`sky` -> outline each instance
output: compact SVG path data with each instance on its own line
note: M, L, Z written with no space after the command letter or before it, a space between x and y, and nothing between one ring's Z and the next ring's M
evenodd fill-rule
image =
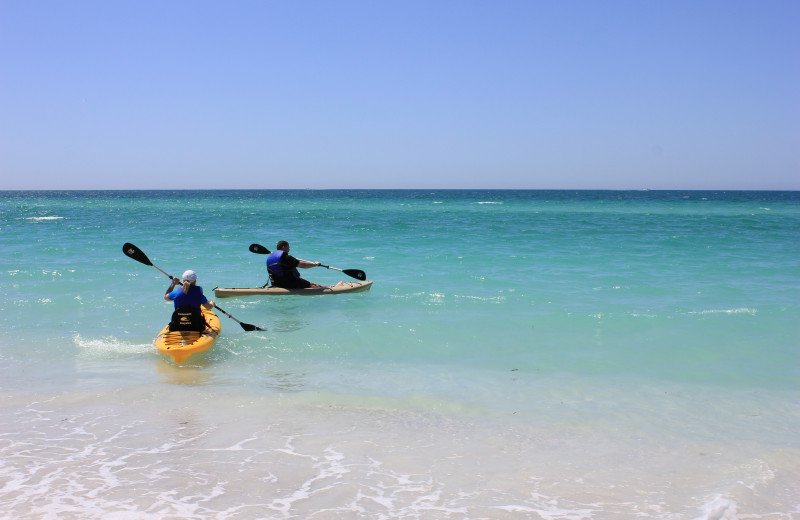
M489 0L253 1L0 0L0 190L49 189L395 189L652 189L799 190L800 181L800 2L793 0L685 0L587 1Z

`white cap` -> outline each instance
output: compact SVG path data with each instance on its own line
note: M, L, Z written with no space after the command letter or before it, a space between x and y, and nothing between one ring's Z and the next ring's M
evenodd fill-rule
M195 282L197 281L197 277L196 273L192 270L188 270L183 273L182 277L182 281Z

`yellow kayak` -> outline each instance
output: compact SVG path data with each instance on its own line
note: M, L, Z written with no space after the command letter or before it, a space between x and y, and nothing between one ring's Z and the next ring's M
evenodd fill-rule
M203 332L191 331L169 331L169 324L162 329L154 341L160 353L170 355L176 364L182 364L193 354L209 350L214 344L221 330L221 324L217 315L211 310L202 308L202 313L208 326Z

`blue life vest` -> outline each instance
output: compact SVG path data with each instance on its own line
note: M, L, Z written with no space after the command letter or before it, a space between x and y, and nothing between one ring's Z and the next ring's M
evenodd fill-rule
M188 294L183 292L183 286L176 289L169 294L169 298L173 300L175 309L178 309L184 307L191 307L199 309L200 307L208 301L203 292L202 287L198 286L193 286L190 289Z
M285 251L280 250L276 250L269 255L266 262L270 275L275 279L280 279L285 277L288 275L295 278L301 278L296 268L288 269L281 263L281 259Z

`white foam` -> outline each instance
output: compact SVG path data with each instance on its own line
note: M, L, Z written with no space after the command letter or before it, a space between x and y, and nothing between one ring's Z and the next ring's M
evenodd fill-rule
M73 343L85 352L89 354L108 354L112 353L121 354L139 354L152 352L154 348L152 343L138 344L122 341L112 336L100 338L85 338L78 334L73 336Z
M551 498L547 497L543 502L535 506L508 505L506 506L495 506L494 509L498 509L513 513L534 513L544 520L584 520L588 518L592 518L595 510L586 508L568 509L558 506L558 498Z
M735 309L716 309L697 311L691 311L687 314L698 314L702 315L707 314L746 314L755 315L758 313L758 309L748 308L737 308Z
M764 486L768 485L770 481L774 480L776 475L774 470L762 460L754 460L751 465L756 474L751 477L751 481L747 482L743 481L739 481L739 483L752 491L756 491L756 488L760 486Z
M502 303L506 300L506 296L483 297L479 296L463 295L455 295L455 299L473 300L478 301L496 304Z
M703 513L699 516L692 520L740 520L737 511L737 506L736 502L720 495L718 495L708 500L710 501L702 506Z

